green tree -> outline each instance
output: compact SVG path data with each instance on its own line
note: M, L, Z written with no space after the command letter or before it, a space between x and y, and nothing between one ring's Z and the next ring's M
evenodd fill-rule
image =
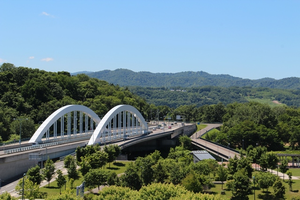
M24 189L24 197L30 199L30 200L33 199L40 197L39 187L40 186L35 183L34 183L27 178L25 176L24 184L24 188L23 185L23 179L20 179L20 180L16 186L15 189L19 195L22 195L23 187Z
M56 172L58 176L57 175L56 182L57 180L57 185L60 189L60 195L61 193L61 187L66 184L66 180L64 176L63 175L61 170L57 170Z
M40 173L40 167L37 165L34 167L29 168L26 174L26 177L32 182L38 184L36 185L40 185L40 184L42 180L42 175Z
M142 180L141 182L140 177L138 173L138 169L136 165L133 163L129 163L129 164L124 173L125 174L121 176L121 179L123 183L123 185L132 189L138 190L140 189L142 185Z
M233 197L232 199L240 199L247 200L249 199L248 195L251 194L250 180L249 179L245 172L245 169L242 169L235 173L233 177L232 191Z
M284 172L285 174L288 170L288 160L287 159L283 159L280 165L279 166L279 170L282 174L283 172L283 181L284 179Z
M285 187L280 179L277 177L273 185L274 194L275 198L280 199L284 199L285 191Z
M223 182L227 180L227 176L228 174L227 170L224 166L220 165L217 170L218 180L221 181L222 185L222 191L223 189Z
M110 172L108 175L107 179L107 183L109 186L119 184L119 179L116 173L114 172Z
M91 169L84 177L85 183L87 187L92 188L96 186L98 186L98 190L101 184L102 186L107 180L108 175L107 172L101 169Z
M184 187L188 190L196 193L200 192L204 189L202 189L201 181L200 183L199 179L196 174L192 171L181 181L183 182L181 182Z
M109 163L109 167L110 167L110 163L113 162L120 153L120 147L117 145L108 145L110 146L105 146L104 148L104 152L106 152L108 156L107 162Z
M179 140L181 145L183 149L188 150L191 148L191 138L186 135L183 135L179 137Z
M290 171L288 171L287 174L289 178L288 182L290 190L291 192L292 190L292 183L293 185L292 176L292 172Z
M16 200L19 199L12 196L7 192L6 191L0 195L0 200Z
M153 177L156 183L157 182L163 183L168 177L168 173L166 167L163 163L162 161L158 161L157 164L156 164L152 166L153 172L154 172Z
M260 173L256 174L255 178L257 181L259 187L263 189L266 189L268 192L268 188L272 186L273 186L274 183L276 179L276 176L268 172L258 172Z
M67 168L67 171L68 175L67 175L70 181L70 179L78 180L77 179L79 178L79 174L76 168L75 160L71 161L69 164L69 168Z
M42 174L44 178L48 183L48 186L50 186L50 182L52 178L55 173L55 166L53 162L53 161L48 158L47 162L46 160L45 166L42 170Z
M142 157L138 157L136 161L135 160L136 165L140 172L140 177L142 181L143 184L146 185L150 184L152 182L154 173L152 166L153 165L153 161L151 157L149 156L143 158Z

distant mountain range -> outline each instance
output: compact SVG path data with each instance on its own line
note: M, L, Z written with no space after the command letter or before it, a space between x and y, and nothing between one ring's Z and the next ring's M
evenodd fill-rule
M117 69L112 71L110 70L106 70L95 72L88 72L88 71L73 73L73 76L77 74L82 73L86 74L91 77L100 79L116 85L125 86L157 87L192 87L207 86L230 87L234 86L241 87L264 87L268 88L289 89L297 90L300 89L300 78L295 77L291 77L277 80L272 78L265 78L254 80L235 77L228 75L215 75L207 73L202 71L194 72L191 71L175 73L162 73L140 72L136 72L126 69Z

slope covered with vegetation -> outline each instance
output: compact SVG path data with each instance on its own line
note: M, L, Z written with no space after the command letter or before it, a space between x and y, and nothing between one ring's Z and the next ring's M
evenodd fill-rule
M153 87L174 87L178 86L183 87L194 87L207 86L230 87L234 86L241 87L262 87L284 89L300 89L300 78L295 77L291 77L277 80L270 78L264 78L255 80L245 79L240 78L227 75L213 75L202 71L194 72L191 71L175 73L162 73L140 72L134 72L130 70L126 69L118 69L113 71L109 70L105 70L96 72L86 72L91 77L97 78L101 80L104 80L110 83L117 84L121 86L130 86Z
M300 106L300 90L290 90L278 89L262 88L240 87L217 87L213 86L193 87L189 88L175 87L170 88L162 87L137 87L128 87L133 93L147 100L147 102L157 105L166 105L172 108L176 108L181 105L196 105L197 107L205 105L209 105L216 104L221 102L226 105L232 103L237 102L242 103L250 101L264 101L264 103L269 103L270 105L281 104L298 107Z
M133 94L128 90L88 76L83 74L79 74L75 76L71 76L69 72L47 72L42 70L23 67L15 67L13 64L3 63L0 68L0 140L6 141L14 134L18 135L21 120L13 120L16 119L23 119L27 122L22 124L22 138L29 138L34 132L36 126L47 118L52 113L59 108L69 104L79 104L84 105L90 108L102 117L113 107L120 104L126 104L134 106L142 113L145 114L149 106L143 99Z

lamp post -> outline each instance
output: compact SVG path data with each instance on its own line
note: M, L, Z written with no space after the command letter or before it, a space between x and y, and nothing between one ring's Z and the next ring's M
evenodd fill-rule
M229 150L230 146L230 143L228 143L228 161L230 158L230 148Z
M20 129L19 136L20 134L19 144L21 144L21 140L22 126L22 120L28 120L28 118L14 118L14 120L19 120L20 125Z
M25 172L23 175L22 191L22 200L24 200L24 178L26 174Z
M253 176L253 180L254 188L253 186L254 192L254 200L255 200L255 176Z

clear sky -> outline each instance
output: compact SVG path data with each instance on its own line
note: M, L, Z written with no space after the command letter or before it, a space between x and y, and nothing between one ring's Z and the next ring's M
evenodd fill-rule
M122 68L138 71L163 72L202 71L212 74L226 74L243 78L256 79L269 77L277 79L300 76L300 0L194 0L118 0L0 0L0 64L8 62L18 66L23 66L50 71L67 71L71 72L111 70Z

